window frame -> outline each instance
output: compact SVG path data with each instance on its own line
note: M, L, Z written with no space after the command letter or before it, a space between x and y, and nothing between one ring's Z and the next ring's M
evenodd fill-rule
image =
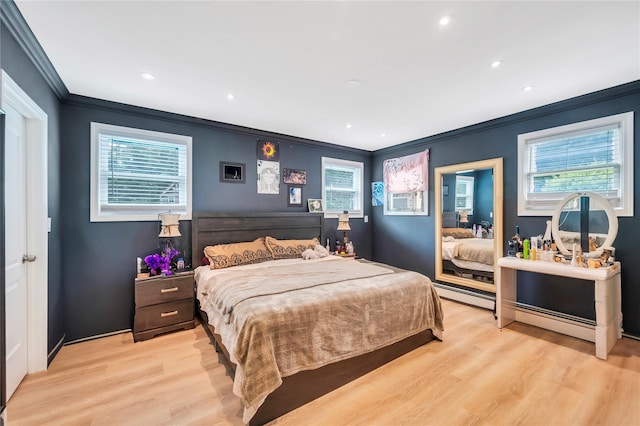
M384 194L383 215L396 216L428 216L428 190L422 190L424 191L402 192L403 193L395 192L389 192L385 191ZM393 196L405 196L401 198L416 197L418 193L423 202L423 209L419 210L413 210L409 211L403 210L395 210L391 207L394 203Z
M165 213L169 211L180 214L180 220L191 220L192 216L192 137L187 136L113 125L95 122L91 122L90 185L90 222L97 222L158 221L158 213ZM186 184L185 205L139 205L124 207L117 207L112 209L104 210L100 203L100 137L101 133L116 135L159 143L182 145L186 147L186 169L185 174Z
M466 212L468 215L473 216L475 209L475 176L456 175L456 181L455 196L454 203L455 211L459 212ZM469 188L465 197L466 199L470 199L471 208L458 208L457 204L458 196L458 180L463 181L467 181L466 187ZM467 206L470 203L466 203Z
M618 217L633 216L634 206L633 178L634 170L633 150L634 140L634 111L628 112L531 132L518 135L518 216L551 216L557 204L567 195L576 191L561 192L544 200L528 200L529 186L528 176L529 170L530 147L538 140L555 136L569 136L575 133L583 133L591 129L612 126L620 127L620 136L620 206L613 209ZM598 191L588 190L597 193Z
M326 168L328 165L332 166L341 167L339 166L352 168L360 170L360 187L359 196L360 210L348 210L349 218L364 218L364 163L356 161L346 160L323 156L321 159L322 183L322 201L324 209L324 218L337 218L339 213L340 215L344 211L328 210L328 206L326 198L325 184L326 176Z

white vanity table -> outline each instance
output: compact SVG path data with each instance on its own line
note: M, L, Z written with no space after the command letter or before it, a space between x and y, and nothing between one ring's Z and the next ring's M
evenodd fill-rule
M590 269L582 267L570 266L562 263L526 260L514 257L498 258L496 278L496 302L497 324L498 328L502 328L515 321L523 322L533 325L594 342L596 347L596 357L607 360L607 356L617 339L621 339L622 327L621 296L621 262L615 262L612 266L605 268ZM596 322L595 327L587 324L576 324L560 319L549 318L545 315L538 315L526 312L517 308L517 270L541 274L581 279L594 282Z

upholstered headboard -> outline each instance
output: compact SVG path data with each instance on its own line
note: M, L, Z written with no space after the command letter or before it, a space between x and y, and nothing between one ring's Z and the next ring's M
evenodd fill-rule
M243 212L235 213L203 212L192 214L192 263L194 268L200 265L203 254L204 247L208 245L224 244L238 242L252 241L259 237L269 236L279 239L308 239L316 237L322 242L323 230L323 214L296 212L298 213L276 212L254 213Z

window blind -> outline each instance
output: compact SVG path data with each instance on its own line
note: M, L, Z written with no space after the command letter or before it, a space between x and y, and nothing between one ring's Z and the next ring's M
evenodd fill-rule
M185 144L156 141L120 136L107 133L99 133L99 187L99 202L102 210L114 210L136 206L142 208L149 206L154 209L164 206L169 207L185 207L187 203L187 148Z
M531 141L528 145L528 199L533 200L555 199L566 194L577 191L589 191L598 193L611 201L621 198L621 165L620 132L617 126L611 125L592 129L588 129L559 136L553 136Z
M360 168L334 164L325 164L325 210L341 212L345 210L350 211L357 211L361 210L360 200L362 188L361 189L362 176Z

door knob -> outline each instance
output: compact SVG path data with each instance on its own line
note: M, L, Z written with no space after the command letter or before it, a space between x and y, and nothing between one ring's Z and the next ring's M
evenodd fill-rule
M34 255L26 255L26 254L22 256L22 261L23 263L28 262L33 262L36 260L36 256Z

